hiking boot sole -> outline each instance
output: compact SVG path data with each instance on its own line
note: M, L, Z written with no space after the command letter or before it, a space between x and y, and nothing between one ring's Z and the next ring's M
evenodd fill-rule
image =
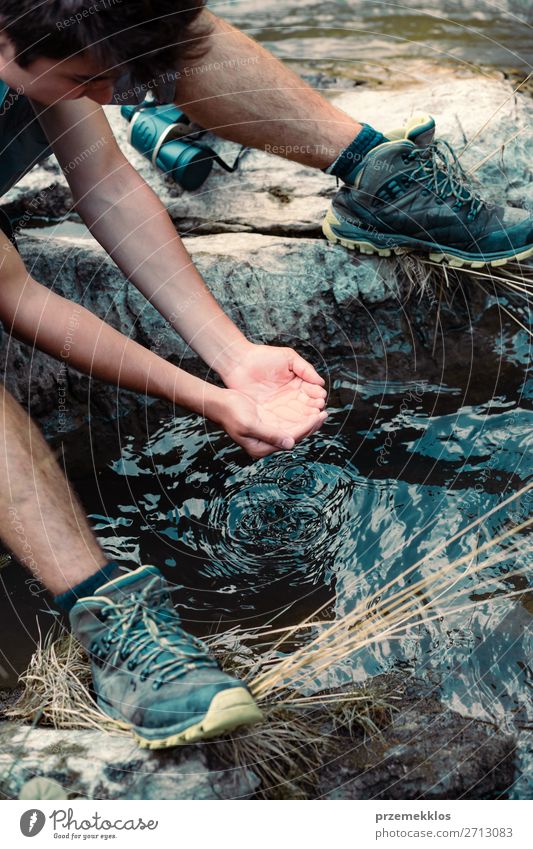
M524 248L517 252L505 256L488 254L482 257L446 247L438 247L433 243L401 237L401 243L384 247L371 241L372 237L390 242L394 238L390 235L375 233L367 235L364 230L359 231L360 238L349 238L335 233L333 227L342 226L342 222L338 220L332 210L329 210L322 224L322 230L327 239L333 243L337 243L351 250L357 250L364 254L385 257L406 254L414 252L427 254L430 260L457 268L466 267L474 269L488 266L495 267L503 266L510 262L517 262L533 256L533 245Z
M205 715L200 721L181 730L158 738L153 738L144 736L141 729L120 720L115 719L122 729L131 731L139 747L154 750L189 744L223 735L241 726L256 724L263 720L263 715L250 693L243 687L235 687L220 691L214 696Z

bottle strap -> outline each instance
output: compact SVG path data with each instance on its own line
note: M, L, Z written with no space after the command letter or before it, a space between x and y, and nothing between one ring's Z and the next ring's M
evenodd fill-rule
M250 148L248 146L242 145L232 165L228 163L208 145L200 140L208 131L202 128L187 132L188 126L183 123L176 123L169 126L158 140L151 158L152 164L156 166L157 157L164 144L177 138L183 141L189 141L205 151L210 159L228 173L234 173L238 168L241 159ZM158 105L144 101L134 107L131 118L129 122L127 138L131 144L133 126L141 114L144 108L152 108Z
M210 146L203 142L199 141L195 141L194 144L207 152L210 158L224 170L229 173L234 173L238 168L240 161L244 155L250 148L244 145L242 145L232 165L229 164L220 157Z

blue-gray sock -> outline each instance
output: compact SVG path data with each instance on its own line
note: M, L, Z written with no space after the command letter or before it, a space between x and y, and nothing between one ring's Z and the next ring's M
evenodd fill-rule
M337 158L325 171L327 173L337 177L346 183L353 184L359 166L367 153L377 146L387 141L386 137L381 133L367 124L363 124L361 130L351 143L343 150Z
M114 561L110 561L95 573L60 595L53 598L56 605L68 613L80 598L86 597L92 595L101 586L121 574L118 563Z

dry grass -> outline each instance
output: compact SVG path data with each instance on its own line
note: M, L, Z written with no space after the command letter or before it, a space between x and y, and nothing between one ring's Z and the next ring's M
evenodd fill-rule
M6 717L24 722L31 722L38 713L43 723L62 729L77 729L81 728L110 730L125 734L114 721L99 710L91 694L91 672L88 658L81 644L70 634L60 634L53 628L37 647L26 670L20 678L23 691L18 701L6 711Z
M486 573L488 567L507 560L516 553L531 549L531 541L522 534L533 522L533 518L527 519L480 545L473 547L468 553L414 581L414 572L467 533L481 527L490 516L522 497L533 488L533 483L513 494L498 505L445 540L425 556L373 593L359 602L351 612L332 623L315 624L317 635L299 649L274 662L272 658L281 648L289 635L282 635L274 646L262 670L250 682L250 689L259 702L263 700L287 702L287 690L296 691L309 688L314 680L322 676L330 669L369 645L406 634L416 625L429 623L479 606L480 601L472 601L463 580L476 575L475 591L499 585L496 592L482 603L496 603L504 599L524 594L524 590L502 591L498 577ZM308 627L321 611L319 610L299 627ZM506 578L515 573L506 573Z
M522 263L516 262L497 268L474 269L468 268L451 268L435 262L419 258L417 261L411 261L410 270L410 288L408 295L415 291L423 294L428 291L444 293L445 297L452 296L458 288L466 286L477 286L487 295L498 296L505 295L515 308L529 311L533 296L533 265L530 261ZM515 312L510 310L500 301L498 307L531 337L533 334L529 326L523 323ZM426 267L425 273L419 269L418 265Z
M444 300L450 308L458 291L477 287L486 294L496 297L504 295L517 310L529 310L533 299L533 262L529 260L525 262L510 262L504 266L494 268L490 267L478 269L453 267L412 254L404 257L397 257L392 261L396 263L396 277L404 282L403 296L406 301L414 297L422 298L429 297L433 302L437 301L437 325L441 305ZM511 310L500 302L499 308L511 318L517 325L531 336L531 330L519 317L516 312Z
M353 736L358 732L363 739L380 734L380 729L389 723L394 706L385 693L365 686L356 690L324 694L303 700L287 698L287 704L262 704L266 722L252 729L244 729L210 742L209 755L226 769L251 769L260 779L259 795L265 798L308 798L316 784L319 770L326 756L338 754L339 735L342 730ZM90 691L91 677L89 659L80 643L71 635L51 632L34 653L29 667L21 678L23 693L17 702L6 714L10 719L34 726L38 722L59 729L96 729L129 735L98 709ZM225 669L246 676L258 661L255 657L251 666L244 660L252 658L248 649L227 651L227 634L210 640L212 649Z
M214 742L213 753L226 766L253 770L261 782L259 794L265 798L295 798L308 799L315 791L321 768L327 760L337 757L343 752L343 739L347 736L358 739L365 744L376 738L381 738L383 729L389 726L398 696L389 694L378 686L363 685L356 689L327 692L305 699L291 699L290 692L284 703L262 706L266 721L252 730L243 729Z
M227 767L253 770L260 780L260 795L266 798L308 798L316 784L319 769L328 751L335 745L330 735L320 732L320 723L316 713L309 712L303 713L275 707L264 710L265 722L253 728L235 732L214 742L211 753Z
M447 540L369 597L360 602L352 612L332 623L321 621L322 607L298 625L282 629L257 629L243 637L238 628L208 638L207 642L226 670L246 680L265 714L265 723L251 729L242 729L211 743L216 758L229 767L251 769L261 778L261 794L267 798L309 798L325 755L333 753L340 734L362 734L364 739L377 736L389 724L397 697L370 686L333 691L311 692L314 679L370 644L408 633L413 627L486 604L524 594L524 590L509 592L496 591L478 601L460 599L461 579L478 574L529 545L521 534L533 523L531 518L478 546L469 553L412 583L405 579L463 535L484 523L491 514L518 499L533 487L531 483ZM8 713L10 718L33 725L40 721L62 729L91 728L128 734L99 710L91 694L91 675L88 657L73 636L51 632L35 651L28 669L21 678L24 693ZM406 297L438 293L437 324L443 299L449 299L460 286L476 284L488 295L503 291L523 308L533 293L533 265L518 262L495 268L474 269L448 266L413 255L393 258L406 284ZM469 169L470 176L522 134L521 129ZM309 632L308 643L285 656L281 650L295 635ZM463 149L461 157L505 104L501 104ZM531 336L531 330L501 303L500 308ZM499 580L492 576L478 579L475 590L492 585ZM530 81L532 73L516 87L512 95ZM501 545L519 534L519 538L502 551ZM453 595L453 604L443 607L443 601ZM10 560L0 556L0 569ZM519 573L507 572L505 578Z

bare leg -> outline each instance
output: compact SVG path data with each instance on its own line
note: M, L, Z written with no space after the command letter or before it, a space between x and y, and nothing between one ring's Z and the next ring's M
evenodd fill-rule
M199 59L184 63L179 69L181 75L177 85L177 103L193 120L221 136L236 142L282 155L306 165L321 168L327 168L360 131L361 125L329 102L259 44L224 21L208 12L204 12L211 24L206 53Z
M107 561L92 532L76 497L70 488L51 451L35 424L1 384L0 387L0 511L1 521L0 536L19 561L28 567L41 582L55 595L61 594L98 571Z

